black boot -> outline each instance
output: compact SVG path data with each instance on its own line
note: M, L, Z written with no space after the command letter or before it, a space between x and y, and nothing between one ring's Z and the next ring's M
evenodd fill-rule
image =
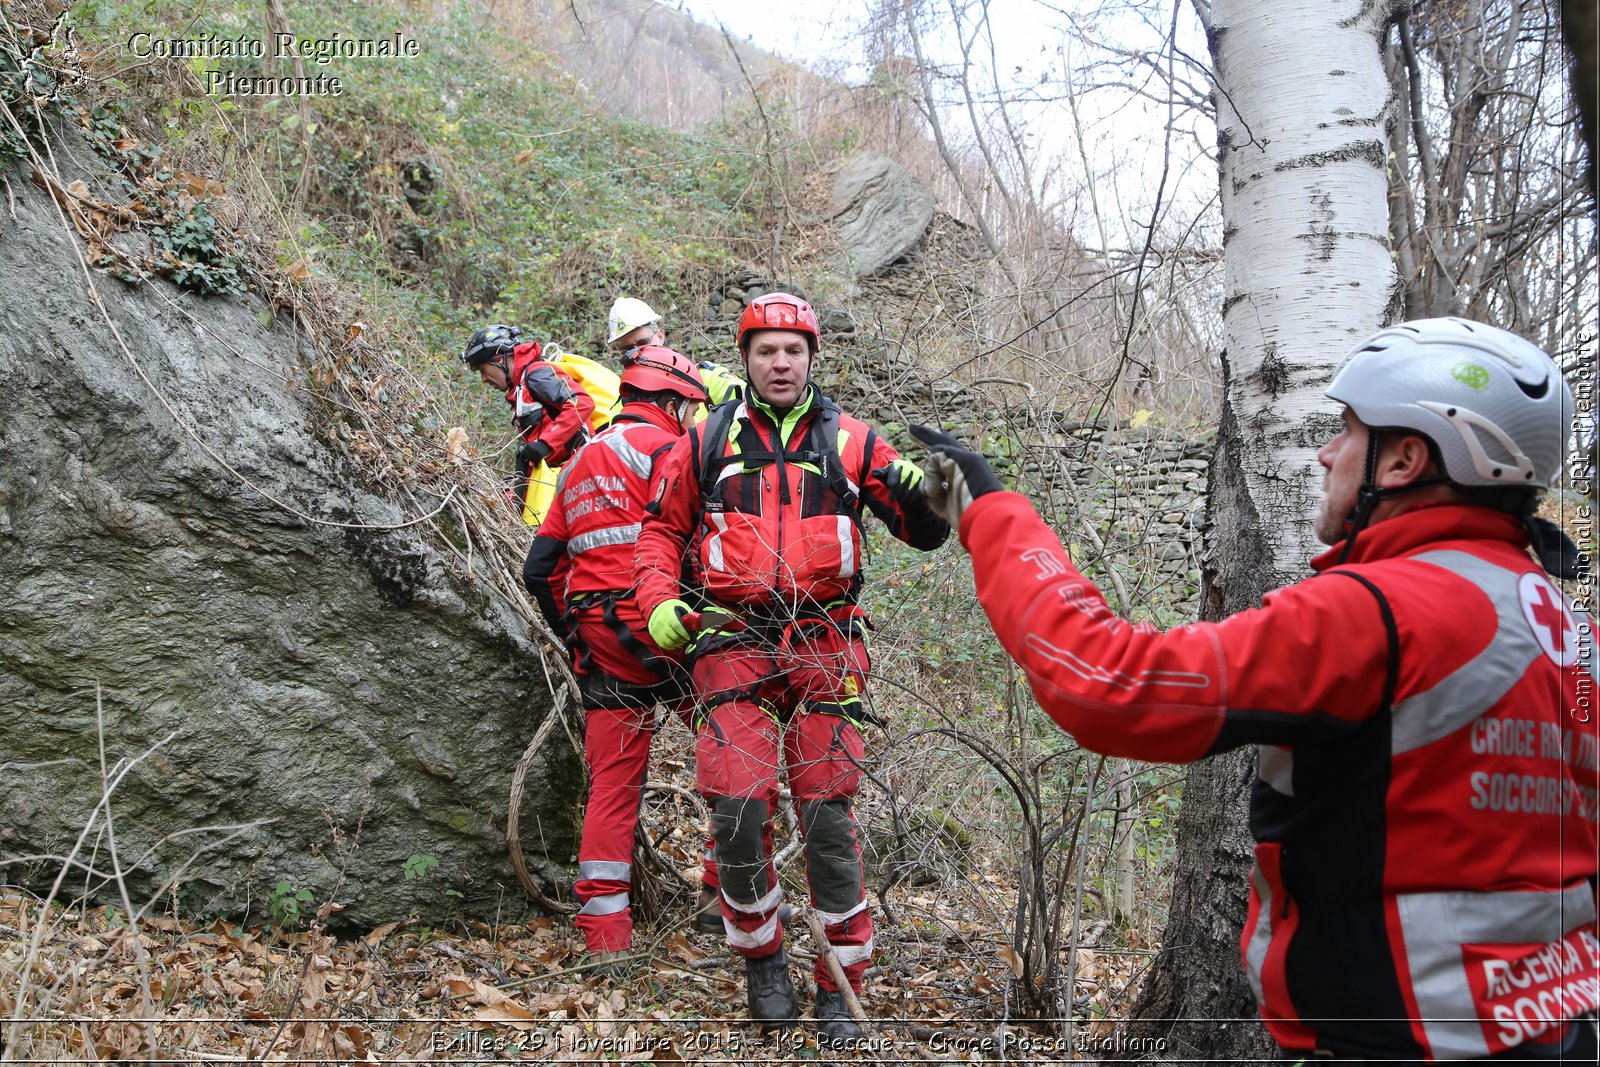
M585 958L588 977L609 979L618 978L626 974L631 958L631 950L623 950L601 951L588 953Z
M862 1037L863 1031L848 1008L842 993L818 987L816 991L814 1013L819 1029L818 1037L819 1045L840 1046Z
M702 887L698 896L692 925L696 931L713 934L724 934L724 928L718 895L711 891Z
M747 1002L751 1018L765 1034L792 1028L796 1021L797 1011L793 986L789 973L786 953L780 948L778 952L768 957L746 959L747 977Z

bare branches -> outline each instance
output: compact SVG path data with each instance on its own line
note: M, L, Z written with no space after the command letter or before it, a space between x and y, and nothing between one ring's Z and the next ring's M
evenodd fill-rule
M1418 0L1412 17L1401 21L1386 58L1405 118L1391 129L1391 226L1409 317L1461 314L1497 322L1549 344L1593 318L1594 287L1571 287L1571 260L1594 240L1581 180L1581 145L1562 94L1559 66L1552 63L1558 31L1543 0L1468 0L1458 3Z
M929 68L922 46L921 38L911 0L903 0L906 12L906 24L917 62L917 72L922 91L921 108L933 134L941 156L987 246L1015 288L1019 281L982 208L964 177L962 167L945 135L936 100L932 90Z

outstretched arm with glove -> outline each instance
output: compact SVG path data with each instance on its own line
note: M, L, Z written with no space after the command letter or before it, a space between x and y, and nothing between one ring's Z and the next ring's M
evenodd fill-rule
M923 471L925 480L920 483L931 509L959 532L961 516L976 498L1003 488L987 461L982 455L964 447L956 438L942 431L915 424L910 429L912 436L932 450Z
M1380 705L1388 652L1376 599L1358 582L1320 579L1277 591L1264 608L1239 613L1220 623L1195 623L1164 632L1118 618L1095 586L1077 570L1062 544L1023 495L1005 491L985 458L941 431L915 426L910 433L932 449L922 485L932 507L953 524L971 555L978 597L1002 646L1024 671L1040 707L1086 747L1103 754L1181 763L1250 742L1289 744L1353 730ZM1329 634L1341 635L1341 655L1325 654Z

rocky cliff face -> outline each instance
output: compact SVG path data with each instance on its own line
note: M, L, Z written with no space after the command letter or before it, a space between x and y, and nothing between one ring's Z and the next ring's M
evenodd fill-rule
M843 164L830 190L828 213L838 232L849 270L858 278L877 274L911 251L922 239L934 215L935 202L932 193L905 168L881 153L859 153Z
M435 922L456 913L514 915L524 900L508 864L502 827L512 766L552 701L522 620L407 529L381 529L411 516L360 487L348 464L309 432L307 400L292 382L312 351L254 298L197 298L155 281L132 288L97 273L106 316L90 300L72 235L45 194L14 172L15 214L0 225L0 573L0 879L47 887L61 863L24 857L68 854L100 802L102 760L117 782L111 801L117 857L137 901L164 892L184 904L235 912L264 904L279 883L311 893L302 910L335 899L347 923L372 924L412 914ZM524 843L569 859L581 782L564 741L529 776L523 809ZM113 861L102 818L90 834L65 887L102 892ZM270 502L203 453L183 425L247 478L309 519ZM92 156L75 164L94 185Z

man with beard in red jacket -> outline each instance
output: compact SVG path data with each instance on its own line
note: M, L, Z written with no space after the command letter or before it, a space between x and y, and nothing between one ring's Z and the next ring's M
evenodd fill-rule
M517 480L512 490L520 510L526 499L531 472L542 461L552 468L561 467L587 440L594 403L579 381L561 367L543 361L544 346L536 341L522 342L519 328L496 323L474 333L460 359L479 374L484 383L502 391L512 410L512 421L521 439L516 455Z
M633 551L655 464L679 438L707 396L695 364L669 348L648 344L623 356L620 414L565 467L557 483L556 498L524 562L524 581L556 633L565 634L574 659L585 716L585 753L591 788L582 828L576 893L582 905L576 919L598 974L619 975L631 946L631 859L657 704L682 713L691 703L681 652L665 651L652 641L634 595ZM715 868L708 865L705 890L716 892Z
M1571 577L1588 566L1559 528L1533 514L1540 494L1560 473L1573 416L1573 397L1553 360L1517 335L1463 319L1428 319L1381 330L1349 356L1326 393L1343 406L1343 428L1317 454L1327 473L1315 534L1331 548L1310 563L1317 576L1268 594L1260 608L1164 632L1118 619L1024 497L1004 491L983 457L936 430L912 429L933 451L923 485L971 553L979 597L1004 648L1026 672L1039 705L1085 747L1108 755L1182 763L1251 743L1259 747L1250 823L1257 845L1241 954L1265 1024L1288 1056L1396 1063L1465 1059L1596 1062L1594 1014L1600 1003L1600 937L1596 925L1597 821L1600 817L1600 743L1594 711L1595 650L1587 614L1580 619L1549 576Z
M755 299L741 316L736 335L748 384L743 399L722 404L675 445L658 466L636 549L639 603L660 648L682 648L694 638L693 671L699 718L696 746L697 786L711 807L723 921L730 946L746 960L749 1013L766 1030L786 1028L798 1014L783 945L780 886L772 862L770 819L777 810L779 769L786 768L802 834L813 907L855 991L872 954L872 925L851 801L861 776L867 620L857 603L864 546L863 511L872 510L896 537L923 551L942 545L949 531L918 489L922 473L865 424L845 414L810 381L819 339L816 317L807 301L777 292ZM815 1014L825 1040L846 1040L861 1034L834 979L819 955ZM709 606L737 620L694 636L680 573L688 555L697 592Z

